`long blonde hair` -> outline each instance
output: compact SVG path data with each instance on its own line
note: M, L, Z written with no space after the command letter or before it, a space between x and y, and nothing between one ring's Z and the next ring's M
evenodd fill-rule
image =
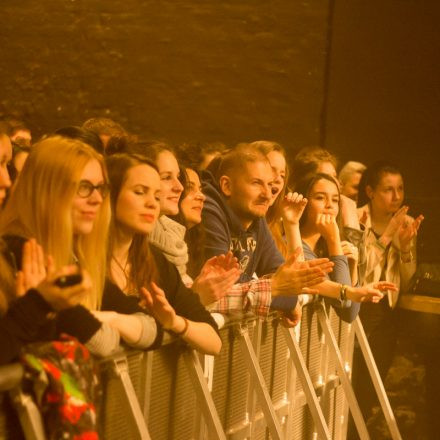
M107 239L110 216L110 203L108 198L104 199L90 234L74 236L72 221L72 204L82 172L89 161L97 160L101 166L104 178L106 179L106 171L102 156L80 141L56 136L51 136L34 145L13 191L1 215L0 224L1 234L13 234L36 239L42 246L45 252L53 257L57 268L73 262L75 257L81 267L88 271L92 279L92 295L83 301L83 305L92 310L100 307L105 279Z

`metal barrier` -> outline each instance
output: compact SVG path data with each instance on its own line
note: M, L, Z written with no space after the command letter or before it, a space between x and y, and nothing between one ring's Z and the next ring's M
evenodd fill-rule
M100 413L100 424L103 438L107 440L118 439L246 439L346 439L348 401L352 411L356 412L356 402L349 380L353 349L354 333L352 326L341 321L332 309L326 309L322 301L304 306L299 339L294 330L283 328L273 315L264 321L254 318L246 318L238 322L232 322L220 331L223 344L222 352L217 357L203 356L174 340L151 352L126 351L102 361L101 380L104 392ZM26 438L44 438L33 410L30 406L21 415L22 425L26 427ZM0 439L20 438L11 431L11 409L3 405L0 415ZM24 397L19 388L20 380L1 389L3 371L0 373L0 391L9 390L17 406L20 399ZM361 438L368 438L364 424L362 417L358 422Z

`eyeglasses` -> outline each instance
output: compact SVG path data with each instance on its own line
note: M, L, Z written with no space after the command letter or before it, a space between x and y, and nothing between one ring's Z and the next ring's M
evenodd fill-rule
M93 192L94 190L98 191L102 198L105 198L109 193L110 188L108 184L106 183L101 184L97 185L93 185L90 181L86 180L81 180L79 183L77 190L77 195L82 198L86 198L90 196Z

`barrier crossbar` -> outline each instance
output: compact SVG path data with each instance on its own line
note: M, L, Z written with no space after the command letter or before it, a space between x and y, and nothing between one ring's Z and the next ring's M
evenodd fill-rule
M341 322L331 308L327 317L315 303L304 306L299 341L291 330L284 329L273 315L263 321L254 317L245 317L239 321L232 322L220 331L223 344L222 352L211 362L204 363L211 366L204 374L200 355L178 341L169 341L157 350L142 352L127 349L110 358L101 361L101 380L103 395L99 416L100 434L105 439L226 439L300 439L307 438L344 440L346 434L347 402L342 388L347 377L343 367L351 362L353 347L353 327ZM15 438L7 425L12 411L3 406L0 412L0 438ZM39 425L22 418L26 439L43 439ZM16 393L21 382L2 389L2 366L0 375L0 397L5 400L5 393ZM334 346L339 354L335 361Z

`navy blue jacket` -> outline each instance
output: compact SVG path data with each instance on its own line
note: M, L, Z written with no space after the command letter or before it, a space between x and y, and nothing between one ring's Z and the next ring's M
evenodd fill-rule
M228 205L225 197L221 192L211 173L205 171L202 176L203 189L206 199L202 213L202 220L206 231L205 252L206 259L226 253L231 250L238 261L243 272L238 282L246 282L252 279L254 273L259 277L273 273L285 262L273 239L265 219L261 218L256 219L246 231L242 226L237 216ZM297 300L296 296L290 297L277 297L273 299L271 307L275 309L290 310L295 307Z

